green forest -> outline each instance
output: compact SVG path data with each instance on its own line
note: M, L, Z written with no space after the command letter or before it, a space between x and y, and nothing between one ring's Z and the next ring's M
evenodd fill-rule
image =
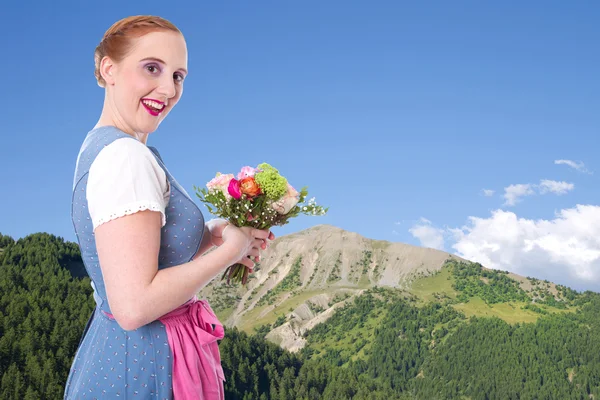
M411 294L381 287L373 287L336 312L330 319L304 334L307 345L299 353L290 353L263 338L271 327L263 325L250 335L235 328L228 328L220 346L226 378L226 399L482 399L600 399L600 295L592 292L580 293L558 285L559 294L553 295L534 278L528 278L534 288L527 293L503 272L482 269L479 264L455 263L449 265L455 297L439 296L439 300L424 303ZM16 240L0 234L0 399L61 399L70 364L84 328L94 306L89 278L81 275L81 259L77 245L47 233L38 233ZM476 298L489 305L516 301L540 317L533 323L509 323L497 317L466 316L456 305L473 302Z

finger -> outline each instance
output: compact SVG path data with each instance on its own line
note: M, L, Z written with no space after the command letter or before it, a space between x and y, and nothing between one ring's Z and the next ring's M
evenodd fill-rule
M271 233L270 231L268 239L269 238L270 240L274 240L275 238L275 236L272 231Z
M257 239L267 239L269 235L269 231L266 230L254 229L251 235Z
M227 225L222 229L221 233L221 237L223 237L225 234L225 232L230 225L228 222Z
M239 262L249 268L253 269L255 264L251 259L247 257L243 257L241 261Z
M247 253L248 256L256 257L260 255L260 251L258 249L254 248Z
M253 247L258 248L265 250L267 248L267 244L265 240L259 240L257 244L258 245Z

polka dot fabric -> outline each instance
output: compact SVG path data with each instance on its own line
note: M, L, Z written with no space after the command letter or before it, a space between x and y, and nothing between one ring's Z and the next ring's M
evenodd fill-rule
M75 355L67 381L64 395L64 399L154 399L173 400L172 371L173 361L165 326L158 320L132 331L123 331L115 320L109 318L105 313L111 314L96 250L93 230L86 199L87 173L96 156L107 145L120 138L135 138L113 127L100 127L89 132L83 143L78 157L74 179L71 216L85 267L91 279L97 306L86 327ZM156 149L149 147L166 174L171 188L170 200L166 210L166 223L161 232L161 245L159 255L159 270L190 261L199 249L204 229L204 217L192 199L168 171Z

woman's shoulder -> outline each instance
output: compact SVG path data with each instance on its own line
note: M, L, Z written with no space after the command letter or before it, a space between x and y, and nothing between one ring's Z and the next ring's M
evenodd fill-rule
M153 156L153 153L148 146L133 137L129 135L125 137L119 137L108 143L102 148L100 152L108 153L109 152L116 154L114 155L129 156Z
M162 226L166 223L165 208L168 202L170 193L170 187L166 173L147 146L135 139L119 138L107 145L100 151L90 167L86 193L90 215L92 219L94 229L99 225L110 220L139 211L146 210L160 211L162 215Z
M90 173L94 170L111 170L118 175L120 172L133 171L140 173L146 173L163 175L164 171L160 166L157 160L157 156L143 143L132 137L123 137L115 140L103 147L98 153L90 167Z
M124 132L113 126L101 126L93 129L89 131L81 147L77 161L84 160L88 162L90 167L96 162L98 158L133 158L142 159L146 158L151 162L157 156L158 152L147 146L135 137Z
M88 131L80 147L77 157L77 168L79 169L86 170L104 148L112 143L121 139L137 140L131 136L121 131L114 127L109 126L95 127L92 130Z

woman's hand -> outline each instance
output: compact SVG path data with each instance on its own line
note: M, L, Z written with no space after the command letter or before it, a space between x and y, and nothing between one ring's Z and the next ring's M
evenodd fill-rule
M226 219L213 219L205 223L211 236L211 244L216 247L221 246L224 242L222 237L223 231L229 223Z
M227 224L221 231L221 235L220 239L225 243L231 244L231 247L237 250L237 263L240 263L248 267L252 273L255 262L260 262L260 250L267 249L267 239L272 240L275 238L274 234L268 230L261 230L249 227L237 227L231 224Z

